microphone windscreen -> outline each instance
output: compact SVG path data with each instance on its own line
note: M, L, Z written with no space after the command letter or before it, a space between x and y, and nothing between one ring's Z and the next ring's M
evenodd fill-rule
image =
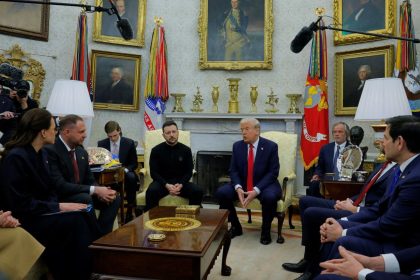
M1 64L0 65L0 74L9 78L15 81L17 81L22 80L23 76L23 71L7 63L3 63Z
M313 29L309 27L303 27L301 30L295 37L291 43L290 48L292 52L297 53L301 52L303 48L307 45L312 38L313 36Z
M129 40L133 39L133 31L131 26L128 20L124 18L121 18L121 19L117 21L117 27L121 35L125 40Z

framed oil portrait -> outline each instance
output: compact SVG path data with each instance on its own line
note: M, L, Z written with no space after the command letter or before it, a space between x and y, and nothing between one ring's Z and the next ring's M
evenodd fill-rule
M0 2L0 33L6 34L8 35L44 41L48 41L49 21L49 5L43 5L26 3L22 3ZM40 0L47 3L50 0Z
M124 18L128 20L133 30L133 39L129 40L123 39L116 25L118 19L116 15L109 15L106 13L96 13L94 19L93 40L98 42L143 47L145 41L144 37L146 13L146 0L112 0L121 18ZM96 0L96 5L101 5L103 2L103 7L108 8L112 7L108 1Z
M375 78L390 77L392 76L394 56L394 45L389 45L385 46L354 51L340 52L335 54L335 76L336 80L335 93L335 115L355 115L356 110L363 90L364 84L367 79Z
M200 69L215 69L234 70L257 69L272 69L272 47L273 21L272 0L251 1L241 0L200 0L200 13L198 27L200 44L199 51L199 65Z
M92 50L92 80L94 96L94 109L103 109L129 111L138 111L139 107L140 76L141 74L141 56L139 55L116 53L96 50Z
M349 30L379 34L390 35L394 35L397 10L396 7L396 0L334 0L334 17L336 20L336 27ZM334 44L337 45L349 44L384 39L379 37L353 33L342 31L334 31Z

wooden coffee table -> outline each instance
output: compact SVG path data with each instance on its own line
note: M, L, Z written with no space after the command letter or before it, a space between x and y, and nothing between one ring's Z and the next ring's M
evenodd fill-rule
M166 231L166 240L159 242L150 242L147 237L151 233L156 232L145 227L145 223L152 219L175 216L175 207L156 207L116 230L95 241L90 247L93 253L94 267L93 272L104 275L160 279L206 279L223 245L221 275L230 276L231 268L225 264L230 244L227 222L228 210L202 209L196 219L201 222L201 227L184 231Z

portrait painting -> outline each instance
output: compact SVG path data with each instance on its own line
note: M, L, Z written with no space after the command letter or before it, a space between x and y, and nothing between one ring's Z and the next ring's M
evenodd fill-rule
M394 47L393 45L388 45L386 46L360 50L336 53L335 58L336 81L335 96L335 115L354 115L361 97L366 79L389 77L392 76Z
M101 109L118 110L129 111L138 111L139 107L139 100L141 61L141 55L126 54L92 50L92 80L94 96L94 109Z
M144 41L145 16L146 10L146 0L112 0L120 17L127 20L129 22L133 32L133 39L129 40L124 40L118 29L117 24L118 18L116 14L110 15L105 12L95 14L94 23L93 40L95 41L108 43L144 47ZM104 8L111 8L109 1L96 0L96 5L103 5Z
M0 33L20 37L44 41L48 41L49 13L49 6L45 5L26 3L22 3L0 2ZM49 0L43 0L43 2L49 2Z
M335 26L349 31L334 31L334 42L336 45L363 42L384 39L382 38L363 34L359 34L351 31L367 32L376 34L393 35L395 31L395 24L396 4L396 0L334 0L334 18L337 20Z
M201 0L199 23L200 49L200 59L199 63L200 69L218 69L233 70L256 69L272 69L272 41L273 25L272 0L253 1L249 0Z

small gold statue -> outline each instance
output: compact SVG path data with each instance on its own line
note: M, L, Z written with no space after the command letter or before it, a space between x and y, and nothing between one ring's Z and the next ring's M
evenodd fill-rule
M202 102L203 104L203 99L199 89L199 87L197 87L197 92L194 96L194 100L192 101L193 105L193 108L190 110L193 112L201 112L204 110L201 108Z
M174 107L172 111L173 112L184 112L184 110L182 106L182 100L184 96L185 98L185 94L179 93L171 93L170 95L174 97L175 98L175 102Z
M273 89L271 87L271 91L270 93L267 97L267 101L264 103L269 105L267 109L265 111L268 113L275 113L279 111L276 107L278 102L278 96L273 93Z
M240 78L228 78L229 84L230 96L228 109L228 113L239 113L239 109L238 92Z

